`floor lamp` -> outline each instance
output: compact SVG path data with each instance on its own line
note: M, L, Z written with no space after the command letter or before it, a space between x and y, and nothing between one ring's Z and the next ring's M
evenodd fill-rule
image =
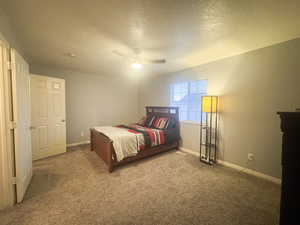
M218 120L218 96L202 96L201 106L200 127L200 161L210 164L216 163L217 151L217 142Z

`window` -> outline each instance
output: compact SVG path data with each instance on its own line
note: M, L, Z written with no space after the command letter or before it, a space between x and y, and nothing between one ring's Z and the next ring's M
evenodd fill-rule
M170 98L171 96L170 105L173 106L178 106L179 108L179 116L181 121L187 120L189 121L200 122L201 106L201 97L207 94L207 80L198 80L200 81L186 82L176 83L171 85L170 88Z

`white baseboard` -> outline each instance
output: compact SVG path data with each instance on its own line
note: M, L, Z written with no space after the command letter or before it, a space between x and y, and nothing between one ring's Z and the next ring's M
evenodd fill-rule
M66 147L65 145L63 146L58 147L54 149L53 150L53 151L45 153L41 152L44 154L33 154L33 161L39 160L42 159L53 156L62 154L66 152Z
M218 160L218 163L221 165L235 169L248 174L251 175L262 178L268 180L277 184L281 184L281 179L268 175L265 174L257 171L240 166L232 163L220 160Z
M76 143L67 144L67 147L73 147L86 144L90 144L90 141L85 141Z
M180 150L187 153L197 156L200 156L199 152L196 152L192 150L180 147L179 150Z
M266 180L270 181L277 184L281 184L281 179L268 175L265 174L257 171L240 166L232 163L220 160L218 160L218 164L243 172L247 174L262 178ZM197 152L193 151L189 149L181 148L180 146L180 150L184 152L186 152L199 157L201 155Z

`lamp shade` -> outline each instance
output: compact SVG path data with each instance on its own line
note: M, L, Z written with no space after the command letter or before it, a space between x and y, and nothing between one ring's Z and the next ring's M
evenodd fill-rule
M202 112L213 113L217 112L218 96L202 96Z

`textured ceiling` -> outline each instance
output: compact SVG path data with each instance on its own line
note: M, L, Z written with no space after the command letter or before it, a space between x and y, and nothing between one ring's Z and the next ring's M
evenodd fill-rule
M180 70L222 58L242 53L292 39L300 37L300 0L293 0L163 0L42 0L28 0L24 1L16 0L1 0L1 6L10 18L21 44L30 63L64 68L96 73L106 76L112 76L125 75L129 73L154 74L162 74ZM133 54L135 48L140 48L141 56L148 59L166 58L167 63L160 65L145 65L142 71L134 72L130 67L130 61L113 54L114 49L126 54ZM67 57L65 53L76 53L76 58Z

